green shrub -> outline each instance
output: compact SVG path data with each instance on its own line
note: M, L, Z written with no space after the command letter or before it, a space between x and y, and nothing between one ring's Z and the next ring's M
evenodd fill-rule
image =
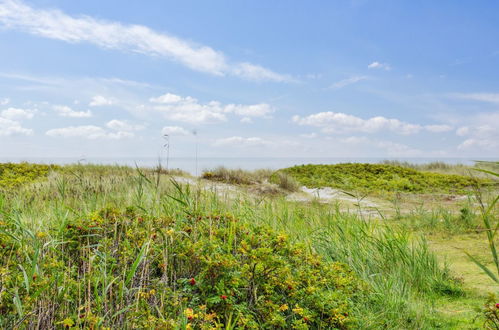
M0 189L2 188L7 189L16 187L22 184L31 182L37 179L42 177L46 177L51 170L55 170L60 168L59 166L55 165L29 164L31 163L22 162L24 163L0 163Z
M287 237L264 227L243 224L229 215L158 217L139 216L133 207L124 212L114 209L105 209L69 223L48 233L29 233L10 218L3 221L0 238L3 249L0 253L0 327L7 328L22 324L28 328L52 328L57 324L68 327L97 328L102 327L123 328L228 328L236 326L246 328L346 328L354 321L350 315L351 301L363 288L362 284L343 263L327 262L301 245L290 243ZM57 236L59 240L48 240Z
M289 174L301 184L311 188L320 187L330 187L349 190L362 191L392 192L397 191L413 193L466 193L473 187L476 181L473 178L459 175L451 175L427 172L422 172L410 168L385 164L378 164L346 163L345 164L327 165L302 165L280 170L283 173ZM480 179L480 183L484 184L489 183Z

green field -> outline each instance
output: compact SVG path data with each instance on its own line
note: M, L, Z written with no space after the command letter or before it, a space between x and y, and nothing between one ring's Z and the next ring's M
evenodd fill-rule
M213 170L203 179L159 169L135 169L126 167L90 165L46 166L24 164L0 164L0 328L70 328L103 329L126 328L181 329L291 328L304 329L481 329L486 320L483 308L488 294L497 292L497 285L465 255L467 251L488 267L493 264L480 215L480 203L488 203L497 193L496 181L484 174L476 178L460 175L462 168L438 169L439 173L392 164L354 164L299 166L278 171L248 171ZM325 202L313 197L306 200L290 200L299 185L338 188L353 196L361 192L373 197L379 205L376 217L366 217L361 203ZM496 224L498 210L494 207L488 219Z

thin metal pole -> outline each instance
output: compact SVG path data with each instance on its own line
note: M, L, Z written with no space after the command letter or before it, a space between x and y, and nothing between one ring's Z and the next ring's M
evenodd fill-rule
M198 175L198 141L197 130L193 130L193 134L195 137L195 170L196 178Z
M166 141L166 144L163 146L165 147L167 152L166 161L166 170L169 171L169 158L170 142L170 138L168 134L166 134L163 136Z

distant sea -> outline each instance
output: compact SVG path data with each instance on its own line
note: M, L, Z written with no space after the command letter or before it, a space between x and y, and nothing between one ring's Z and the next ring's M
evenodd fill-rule
M404 161L417 164L422 164L437 161L453 164L458 164L473 165L476 159L468 158L389 158L385 157L379 158L238 158L234 157L216 158L198 157L197 162L195 157L178 157L169 159L168 164L168 168L178 168L195 175L201 174L203 170L210 169L220 166L224 166L230 168L239 168L248 170L261 169L276 169L305 164L333 164L349 162L366 163L378 163L384 160L393 160ZM14 157L10 158L0 157L0 162L20 162L24 161L36 163L53 164L64 164L79 163L86 164L90 163L94 164L123 165L145 167L153 167L157 166L159 161L157 157L135 158L84 158L80 159L76 158L52 158L30 157ZM498 158L481 158L478 160L498 161ZM166 167L167 163L166 159L162 157L161 161L162 167Z

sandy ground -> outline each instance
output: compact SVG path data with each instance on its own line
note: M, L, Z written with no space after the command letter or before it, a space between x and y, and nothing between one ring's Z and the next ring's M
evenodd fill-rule
M351 210L356 212L360 212L363 216L380 218L379 211L380 206L378 203L366 198L356 198L347 194L340 190L328 187L322 188L309 188L302 186L299 191L292 193L286 196L287 201L302 202L306 202L317 201L321 203L339 203L340 207L345 210ZM253 195L258 196L258 186L250 188L219 182L189 177L173 177L176 181L182 184L187 184L200 187L205 190L215 192L218 196L230 197L239 194Z
M287 196L287 199L291 201L308 201L313 199L317 199L322 202L346 201L355 204L359 204L363 207L379 207L376 203L365 198L356 198L349 195L340 190L328 187L322 188L309 188L302 186L300 192L291 194Z

